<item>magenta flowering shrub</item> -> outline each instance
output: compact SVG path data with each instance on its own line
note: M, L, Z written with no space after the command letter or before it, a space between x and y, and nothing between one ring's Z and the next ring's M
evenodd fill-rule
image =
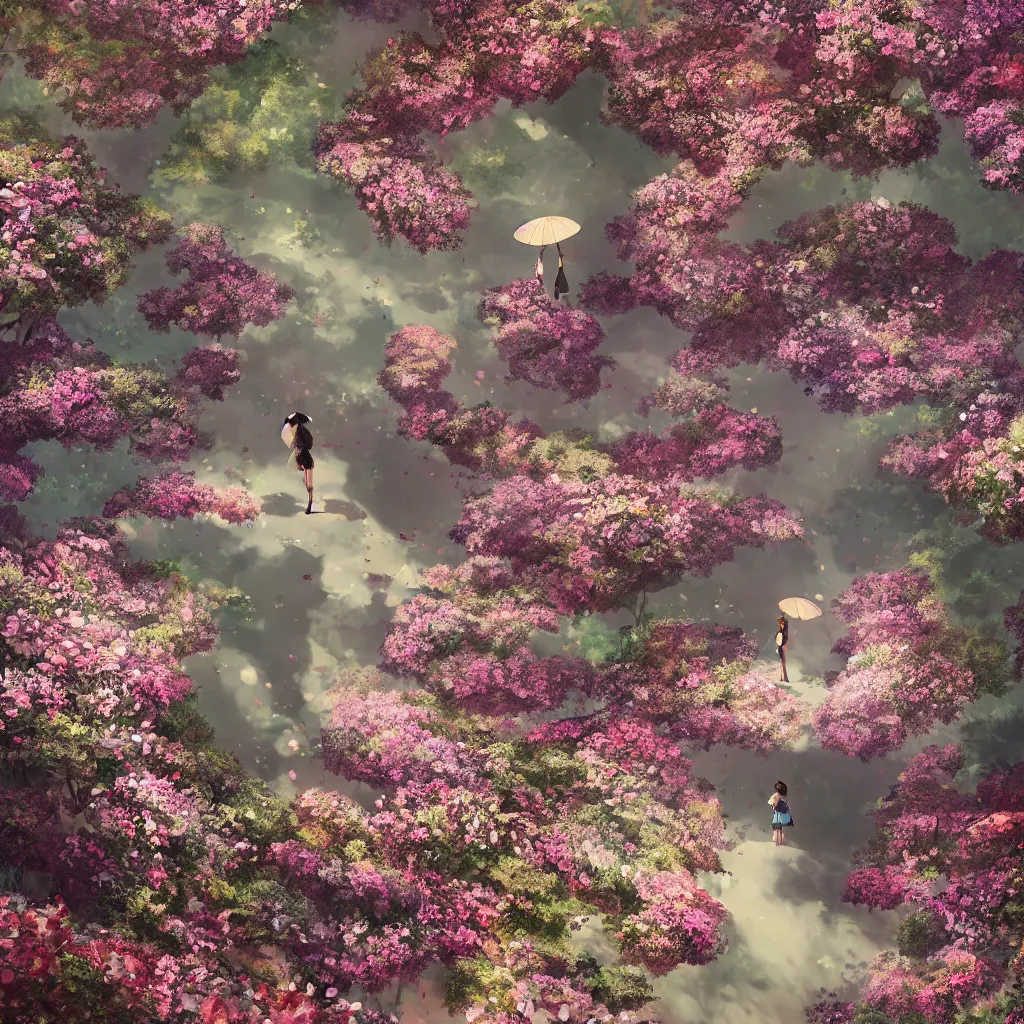
M66 447L88 443L103 451L127 436L132 453L153 461L187 461L193 449L205 444L197 428L202 396L216 398L237 379L236 352L212 347L195 349L183 356L182 367L172 379L150 367L114 363L90 342L77 343L50 317L36 321L30 342L26 344L12 340L0 342L0 413L5 419L5 434L0 444L0 480L6 500L23 501L41 470L18 450L35 441L58 440Z
M566 308L549 297L535 279L514 281L505 286L486 290L478 308L478 316L483 322L497 326L494 342L500 356L509 366L508 380L522 380L537 387L565 391L568 401L582 400L597 394L601 387L600 372L602 368L615 366L614 360L593 353L605 340L605 333L596 320L580 310Z
M877 834L866 850L858 853L842 899L887 910L906 905L914 911L901 928L901 951L885 951L872 963L870 979L861 996L863 1003L897 1020L916 1013L931 1024L953 1024L959 1012L992 1010L991 996L1002 986L1024 939L1024 923L1019 902L1021 879L1019 852L1024 833L1022 785L1024 772L1020 763L990 771L979 781L975 795L960 793L951 783L964 764L962 752L955 746L930 746L911 760L875 814Z
M214 401L223 401L225 388L237 383L242 375L237 368L238 350L223 348L217 344L193 348L183 356L177 378L180 385L186 388L194 387L203 396Z
M557 614L541 605L506 593L484 596L474 589L475 568L497 563L496 559L475 558L453 570L441 564L424 574L427 584L451 592L454 600L418 595L396 611L391 629L381 649L381 669L395 675L416 678L429 692L451 696L464 708L492 713L510 713L560 708L570 692L589 693L594 675L589 664L581 659L541 658L531 652L528 641L537 630L555 634L560 626Z
M715 564L731 560L736 546L758 547L802 536L800 526L780 503L763 497L739 498L708 492L679 492L678 488L614 474L587 483L550 478L542 483L522 476L499 482L485 495L469 497L450 536L471 554L507 558L527 588L543 593L546 601L563 614L589 609L596 611L617 608L645 587L686 573L707 577Z
M194 471L184 472L172 469L163 471L152 477L143 477L132 487L119 491L106 500L102 514L108 518L146 516L168 520L180 517L191 519L198 513L214 514L231 523L238 524L258 518L262 505L260 500L251 496L244 488L234 487L219 490L209 485L196 483Z
M223 230L215 225L195 223L184 228L184 236L167 255L167 269L176 276L187 270L190 279L173 291L163 286L139 296L138 307L152 330L168 332L171 324L198 334L208 334L218 339L225 334L237 337L248 323L265 326L284 315L284 308L295 295L290 286L280 284L273 275L262 272L239 257L225 243Z
M980 391L971 403L959 413L951 412L944 426L894 439L882 464L894 472L921 479L947 499L964 525L980 524L978 533L997 544L1020 540L1024 535L1024 475L1021 471L1020 457L1024 440L1024 407L1020 399L1022 375L1019 366L1014 373L1004 376L998 389Z
M123 937L104 928L83 933L73 925L67 907L61 903L40 908L26 907L16 896L0 895L0 939L6 980L0 993L0 1009L25 1021L55 1014L78 1021L100 1021L118 1013L140 1022L164 1021L174 1018L211 1024L234 1019L269 1020L276 1024L391 1024L397 1019L375 1011L361 1012L361 1004L338 999L326 1007L297 988L290 989L242 974L231 980L209 968L216 966L208 956L192 954L177 959L154 944Z
M814 729L821 746L867 761L900 748L909 735L924 735L937 720L947 724L957 719L966 705L985 692L998 692L1005 682L1005 649L999 641L988 641L950 625L943 606L934 595L932 582L924 572L904 569L884 574L870 573L858 579L833 602L832 612L849 624L849 634L834 645L834 652L848 659L848 666L831 680L828 699L814 712Z
M673 484L689 483L698 478L711 479L737 467L751 472L779 461L782 455L782 436L776 419L754 413L742 413L722 403L699 411L669 428L661 437L650 433L632 432L621 440L608 445L606 449L623 475Z
M0 238L0 312L5 318L4 331L20 324L23 336L30 322L91 300L101 302L128 278L133 254L165 241L172 231L170 218L151 204L106 183L106 172L98 168L81 140L69 135L60 144L48 141L37 125L9 120L0 125L0 176L5 184L0 190Z
M695 336L674 362L683 374L702 374L748 362L783 370L818 393L825 410L881 412L923 397L935 405L973 400L988 380L1013 373L1012 344L1014 325L1022 314L1018 254L995 252L974 266L954 251L956 236L950 223L917 205L877 200L808 213L778 229L779 241L740 246L682 226L667 228L643 206L608 230L622 258L632 260L636 268L628 283L601 274L583 286L583 304L608 313L647 304ZM699 217L703 196L696 189L684 195Z
M316 142L317 168L353 191L361 209L368 213L376 236L388 244L401 237L422 254L434 249L444 251L457 249L461 243L460 232L466 229L476 204L455 173L445 170L438 159L415 137L384 137L364 139L358 129L350 129L343 123L339 125L321 125Z
M213 622L207 609L177 580L147 578L145 565L131 562L120 531L101 520L80 520L65 525L53 542L24 542L20 552L8 547L0 551L4 583L2 599L4 619L2 627L6 688L0 698L5 711L0 730L7 739L23 733L39 715L73 712L83 722L110 723L126 716L144 718L160 714L192 688L177 661L187 653L211 649L214 642Z
M725 908L697 886L689 872L638 872L633 882L638 893L647 905L643 911L625 918L617 935L623 949L623 960L645 967L655 976L667 974L681 962L702 964L716 960L722 944L718 931L726 916Z
M569 900L581 915L598 911L621 944L624 962L643 964L662 974L681 963L707 963L725 947L719 931L725 909L697 886L692 870L720 870L717 851L725 843L718 803L690 778L690 764L675 746L641 723L609 717L599 729L547 725L528 733L509 719L481 718L461 713L458 697L431 698L424 693L367 692L368 679L360 687L342 686L323 740L326 767L383 789L371 825L387 823L395 857L434 866L456 879L471 876L493 891L493 905L505 922L518 921L529 935L532 918L549 921L545 947L534 950L531 975L555 964L570 933L569 917L550 918L553 908ZM483 941L509 953L515 949L499 928ZM565 978L568 985L579 988L578 967ZM523 981L523 964L503 986ZM630 822L647 822L639 835Z
M957 1010L992 992L998 982L999 974L996 965L968 951L951 947L940 951L922 963L913 963L890 952L881 953L871 965L871 977L861 996L864 1002L897 1020L916 1012L929 1024L949 1024Z
M1018 86L1016 100L995 100L973 110L965 119L964 134L972 152L983 168L983 182L989 188L1006 190L1017 193L1024 192L1024 90ZM1024 77L1019 60L1014 70L1016 77Z
M297 5L284 0L142 0L96 4L75 0L41 0L21 21L23 36L18 47L29 75L42 81L49 89L65 91L60 106L79 124L94 128L145 128L166 104L179 114L206 89L211 68L243 59L249 45L267 33L275 21L284 20Z

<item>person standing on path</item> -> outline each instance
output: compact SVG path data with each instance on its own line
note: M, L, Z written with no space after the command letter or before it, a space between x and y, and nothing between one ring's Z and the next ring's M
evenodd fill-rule
M775 791L768 802L773 809L772 829L773 833L773 841L776 846L786 845L784 828L795 826L787 800L788 789L785 783L780 780L775 782Z
M784 616L780 616L777 621L778 623L778 631L775 638L777 652L781 665L781 669L780 682L789 683L786 662L786 648L788 644L788 621Z
M311 515L313 500L313 476L314 462L311 452L313 444L313 437L306 425L312 419L300 412L295 412L286 418L282 427L287 423L292 426L294 430L293 449L294 447L296 465L303 473L304 482L308 496L308 503L304 514Z

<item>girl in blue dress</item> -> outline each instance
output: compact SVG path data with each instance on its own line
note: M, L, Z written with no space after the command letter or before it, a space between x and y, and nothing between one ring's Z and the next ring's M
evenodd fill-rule
M775 783L775 791L768 802L773 809L772 829L773 833L773 841L776 846L786 845L784 828L795 826L787 800L788 789L785 783L780 780Z

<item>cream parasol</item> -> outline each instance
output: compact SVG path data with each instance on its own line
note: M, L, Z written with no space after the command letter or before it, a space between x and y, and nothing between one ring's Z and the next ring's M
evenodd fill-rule
M311 418L300 412L296 412L289 415L284 421L281 428L281 439L290 450L294 445L296 428L299 423L307 423L312 422Z
M784 614L796 619L805 620L813 619L822 615L822 609L807 599L800 597L794 597L780 600L779 607Z
M558 243L578 233L581 229L580 225L570 219L559 216L546 216L529 221L521 226L514 231L514 238L518 241L527 245L542 246Z

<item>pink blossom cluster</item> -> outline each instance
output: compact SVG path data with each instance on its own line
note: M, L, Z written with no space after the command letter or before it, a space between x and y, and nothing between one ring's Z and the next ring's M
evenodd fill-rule
M1024 437L1024 376L1019 369L1000 379L998 389L980 391L969 404L962 403L962 411L952 416L947 427L920 431L894 440L882 464L894 472L924 480L957 510L958 517L964 525L981 524L978 533L998 544L1019 540L1024 534L1024 474L1021 470L1020 459Z
M212 67L241 60L252 43L265 35L276 21L285 20L296 5L284 0L118 0L96 5L79 0L46 0L38 5L41 23L31 23L17 50L25 59L27 73L52 89L66 91L61 107L78 123L94 128L145 128L167 104L178 114L206 89Z
M196 482L194 472L169 469L150 477L140 478L137 483L112 495L104 504L103 515L110 518L144 516L168 520L180 517L191 519L197 514L204 513L216 515L231 523L238 524L258 518L263 503L238 486L221 489Z
M384 791L369 828L386 830L392 858L433 865L453 878L476 877L494 890L498 914L529 917L530 907L502 865L510 856L521 860L522 868L550 876L543 889L533 888L532 901L572 896L604 913L609 930L621 938L624 960L667 971L679 963L709 963L724 946L719 930L725 909L697 886L691 870L720 870L717 853L724 841L718 802L690 784L685 758L677 764L678 749L648 726L608 719L600 730L584 728L585 740L578 744L573 731L545 725L526 735L509 721L460 714L458 699L439 704L423 693L373 693L368 679L361 687L342 686L323 740L327 767L378 786ZM630 839L621 823L636 814L648 821L646 835ZM658 870L658 866L670 846L677 861L673 870ZM544 967L545 954L537 949L531 974Z
M535 279L514 281L507 285L486 290L478 308L478 316L483 322L497 326L494 342L500 356L509 366L508 380L521 380L540 388L565 391L568 401L582 400L597 394L601 387L600 371L615 365L609 357L596 355L595 351L605 340L604 331L595 319L582 311L565 307L552 300Z
M438 159L414 136L363 138L362 131L344 123L321 125L316 142L317 169L353 191L361 209L370 217L374 233L387 244L402 237L419 252L457 249L461 243L460 232L466 229L476 204L455 173L445 170Z
M925 734L937 720L948 724L957 719L967 704L979 697L984 685L996 685L980 678L972 653L972 634L952 627L927 575L919 570L903 569L888 573L869 574L857 580L833 602L833 612L851 626L847 636L836 643L833 651L848 659L848 666L831 680L829 696L814 714L814 729L822 746L867 761L900 748L908 736Z
M633 882L638 893L647 905L641 913L630 915L623 920L619 934L625 961L646 967L655 976L665 975L681 962L702 964L712 962L726 947L719 930L726 917L726 909L700 888L688 871L638 873Z
M678 488L615 474L586 483L549 478L544 482L521 477L498 482L488 493L466 499L461 517L449 535L470 553L506 558L527 587L543 593L546 602L564 614L583 609L605 610L617 607L646 585L687 573L707 577L715 565L732 559L736 546L760 547L802 536L800 525L781 504L765 497L737 498L696 491L679 493Z
M171 233L170 218L151 204L106 183L106 172L97 168L83 141L70 135L58 143L32 137L27 127L24 140L8 130L0 144L0 176L5 184L0 190L0 314L20 314L14 321L25 332L26 322L90 300L100 302L127 279L132 254L164 241Z
M295 295L290 286L280 284L273 275L262 272L239 257L226 245L222 228L213 225L193 222L183 230L184 237L167 253L167 269L176 276L187 270L190 279L172 291L163 285L139 297L138 307L152 330L167 331L172 324L195 333L212 335L218 339L225 334L237 337L248 324L266 326L284 315L284 308Z
M21 734L38 714L70 713L72 707L83 720L110 722L124 716L157 715L189 691L192 683L182 674L178 660L188 651L210 650L214 642L213 622L207 609L172 579L158 580L146 577L145 566L132 562L119 531L100 520L83 520L65 525L54 541L28 543L20 553L8 547L0 552L5 571L6 614L3 625L6 688L0 698L5 710L0 730L8 737ZM143 628L155 621L162 623L157 630Z
M896 1019L915 1014L932 1024L951 1024L962 1011L992 1008L991 998L999 989L1024 936L1018 905L1020 889L1019 853L1024 836L1024 766L1018 764L991 770L979 781L975 795L960 793L951 783L965 762L960 748L930 746L909 761L898 782L875 813L877 831L874 841L854 859L858 866L849 877L843 899L887 910L906 904L913 908L922 938L898 953L884 952L872 963L870 979L861 996L863 1003Z
M151 943L136 941L97 926L84 933L76 930L64 903L38 908L18 904L16 896L0 895L0 957L2 982L0 1009L18 1019L33 1019L57 1013L69 1019L81 1019L84 1012L120 1013L145 1021L186 1020L204 1024L265 1024L390 1024L396 1019L374 1011L360 1012L360 1004L337 999L326 1008L297 987L278 986L245 974L230 980L209 969L207 958L194 954L175 957ZM81 991L81 974L83 966L101 980L102 1003Z
M628 476L671 483L687 483L699 478L711 479L737 467L751 472L779 461L782 455L782 436L776 418L737 411L723 403L699 411L657 436L650 432L633 432L606 447L621 473Z
M678 354L674 366L684 374L703 374L749 362L789 372L793 379L820 393L821 406L831 411L884 411L924 396L933 405L972 401L985 381L1014 374L1013 337L1022 309L1019 254L996 251L975 265L955 252L956 236L951 223L914 204L878 200L808 213L778 229L779 242L757 242L745 247L720 240L711 232L663 228L662 215L643 206L609 229L623 259L633 260L636 268L629 281L602 273L583 285L583 304L609 314L648 304L694 335L689 347ZM699 211L704 200L696 187L685 199ZM717 179L708 179L707 192L712 197Z
M24 445L43 440L58 440L66 447L88 443L101 450L109 448L127 435L132 452L152 461L186 461L193 450L203 444L197 425L201 396L217 398L237 379L236 352L212 346L190 350L183 358L181 370L171 379L150 367L129 364L115 365L91 343L74 342L52 317L36 321L30 343L24 345L12 340L0 342L0 378L4 383L0 397L0 415L6 416L6 433L0 447L0 497L11 502L25 499L40 471L32 461L18 452Z

